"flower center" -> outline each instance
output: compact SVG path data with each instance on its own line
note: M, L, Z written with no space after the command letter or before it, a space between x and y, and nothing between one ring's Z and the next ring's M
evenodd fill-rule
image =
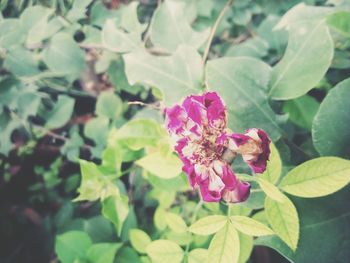
M193 152L196 157L194 162L204 165L208 166L215 160L220 160L224 150L224 145L220 144L217 142L218 138L222 133L222 132L223 131L214 129L211 127L205 126L201 137L193 142L194 150Z

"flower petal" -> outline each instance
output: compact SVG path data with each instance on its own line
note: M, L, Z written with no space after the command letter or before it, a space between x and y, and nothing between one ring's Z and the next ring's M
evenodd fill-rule
M179 132L180 131L184 129L185 122L187 118L187 113L186 115L185 109L178 105L176 105L171 108L167 108L165 112L166 120L165 118L166 125L170 133L173 133L178 134Z
M206 202L219 202L221 199L221 192L215 191L210 191L209 188L209 178L206 179L208 180L205 180L199 184L200 192L201 192L202 200Z
M244 202L249 197L250 193L250 184L246 182L241 182L239 181L236 188L230 191L231 190L224 190L223 194L223 198L226 202L231 203L235 203Z
M189 96L184 100L182 105L185 110L187 113L188 117L196 123L200 125L202 124L203 119L207 118L206 117L206 114L205 109L203 104L201 103L196 99L194 99L200 96Z
M226 108L223 102L219 96L216 92L208 92L204 94L204 106L206 107L207 111L207 117L210 125L217 128L222 128L226 126Z
M266 170L267 160L269 160L270 150L269 144L271 142L267 135L263 130L254 128L247 130L245 134L233 134L229 135L229 139L228 148L242 155L243 159L250 167L255 173L261 173Z
M263 173L266 169L267 161L269 160L270 152L270 140L266 133L263 130L259 129L251 129L247 131L246 135L252 138L253 139L259 138L260 152L255 158L251 159L251 156L246 156L246 158L243 155L243 159L246 159L247 164L248 164L255 173Z

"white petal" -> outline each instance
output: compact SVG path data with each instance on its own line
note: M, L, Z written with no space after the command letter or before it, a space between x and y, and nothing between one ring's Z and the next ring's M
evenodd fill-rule
M213 167L216 173L220 176L224 175L223 174L223 163L221 161L217 160L216 159L213 163Z
M249 154L246 154L242 155L244 161L247 162L255 161L257 159L257 155Z
M233 151L237 151L238 147L238 146L234 141L234 140L230 138L228 141L228 148Z
M211 191L221 191L225 186L225 184L224 184L219 176L215 174L215 173L212 169L209 174L209 185L208 189Z
M245 135L249 136L250 137L254 140L260 142L261 140L259 136L258 135L258 130L254 128L252 129L250 129L249 132L248 131Z

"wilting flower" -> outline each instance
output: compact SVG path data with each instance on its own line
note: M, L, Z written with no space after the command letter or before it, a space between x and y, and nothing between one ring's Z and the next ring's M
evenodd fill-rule
M166 109L166 122L167 128L171 136L176 142L175 149L183 163L183 170L188 176L190 183L193 188L198 186L203 200L209 202L216 202L222 199L232 203L245 201L248 197L250 192L250 187L249 183L239 181L230 166L225 160L224 155L227 151L242 155L244 161L257 173L263 172L266 168L266 163L269 157L269 145L270 141L266 133L259 129L250 129L244 134L237 134L230 132L227 128L227 114L225 106L218 94L214 92L208 92L201 95L188 96L181 105L176 105L171 108Z
M229 136L229 142L228 147L229 149L242 155L243 159L251 168L255 173L263 173L266 169L266 164L270 154L270 147L269 149L270 140L267 135L263 130L254 128L252 129L248 129L245 134L233 134Z

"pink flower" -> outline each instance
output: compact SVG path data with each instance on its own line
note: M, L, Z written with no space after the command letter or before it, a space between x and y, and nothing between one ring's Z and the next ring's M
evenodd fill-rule
M267 135L263 130L254 128L252 129L248 129L245 134L234 134L230 135L228 147L229 149L242 155L243 159L251 168L255 173L263 173L266 169L267 160L269 160L270 150L269 146L270 140Z
M226 108L222 100L216 92L208 92L201 95L187 96L181 105L176 105L171 108L166 109L166 124L169 134L176 142L175 149L183 163L183 170L188 176L190 183L193 188L198 187L203 200L209 202L217 202L223 199L228 202L240 202L244 201L248 198L250 191L250 187L249 183L239 181L228 163L223 158L224 152L230 150L236 153L242 154L243 158L256 173L265 170L267 161L269 154L269 140L266 134L262 130L254 129L248 130L246 134L233 134L228 131L227 127L227 113Z

